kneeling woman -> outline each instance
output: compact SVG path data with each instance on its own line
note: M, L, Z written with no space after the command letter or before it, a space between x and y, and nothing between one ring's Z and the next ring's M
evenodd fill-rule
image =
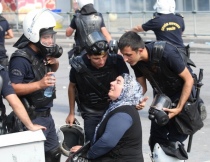
M111 82L111 86L108 94L111 100L112 100L107 111L105 113L101 121L98 125L95 130L94 141L87 153L87 158L92 160L90 162L143 162L142 145L142 131L140 118L135 106L142 100L142 88L135 78L128 74L123 74L122 76L118 76L115 81ZM81 147L75 146L69 151L74 152L76 151ZM140 104L144 105L145 101Z

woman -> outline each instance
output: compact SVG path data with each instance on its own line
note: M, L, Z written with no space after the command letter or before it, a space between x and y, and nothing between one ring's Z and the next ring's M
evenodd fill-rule
M142 145L142 131L140 118L135 106L142 100L142 88L135 78L128 74L123 74L122 76L118 76L115 81L111 82L111 86L108 95L112 101L110 104L109 108L105 113L101 121L96 128L93 143L87 153L87 158L94 162L143 162ZM70 152L75 152L82 146L76 146L71 148ZM146 100L144 99L140 104L143 108Z

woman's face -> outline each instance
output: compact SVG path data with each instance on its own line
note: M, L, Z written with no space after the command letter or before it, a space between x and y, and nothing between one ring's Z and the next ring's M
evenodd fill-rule
M110 85L111 85L110 88L108 95L109 96L111 100L116 100L120 95L122 91L124 84L124 80L122 76L118 76L115 81L111 82Z

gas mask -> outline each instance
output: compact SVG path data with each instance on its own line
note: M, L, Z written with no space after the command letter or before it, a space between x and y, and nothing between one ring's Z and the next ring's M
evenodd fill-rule
M36 43L37 47L39 48L42 55L42 56L46 58L48 56L56 58L58 58L62 55L63 51L62 47L58 46L55 41L56 32L52 30L54 29L53 28L49 28L47 29L41 29L40 32L40 39L38 43Z

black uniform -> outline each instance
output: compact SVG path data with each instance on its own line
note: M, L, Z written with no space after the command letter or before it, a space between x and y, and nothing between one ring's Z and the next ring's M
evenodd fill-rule
M76 98L78 106L84 120L84 126L86 138L87 141L92 140L94 133L96 125L98 124L104 112L108 107L109 104L108 99L108 92L110 88L110 82L116 79L116 77L124 73L129 73L129 71L121 55L116 55L116 58L114 58L109 55L106 61L105 66L99 69L95 68L87 57L87 55L83 55L82 59L84 63L84 64L92 76L91 76L85 72L79 73L78 73L74 67L71 68L70 73L70 82L75 83L78 93ZM103 85L103 89L98 92L96 91L94 87L98 87L98 83ZM96 82L92 79L93 77L97 80ZM98 91L99 86L98 88L96 88Z
M164 51L160 60L159 64L155 65L152 61L152 59L156 53L152 53L154 43L150 43L145 45L148 52L149 58L149 62L139 61L136 65L132 66L134 70L136 77L146 76L145 72L141 71L142 70L141 66L146 66L149 70L151 74L163 93L167 95L172 101L173 102L180 98L180 97L182 90L183 84L183 80L177 75L179 74L185 69L186 65L179 52L176 47L169 43L166 43L164 50ZM159 126L156 122L152 121L151 127L151 131L150 142L151 149L153 149L155 143L159 143L161 144L166 143L170 141L174 142L178 141L183 142L187 137L187 135L180 134L177 129L176 130L175 124L173 119L170 119L168 123L164 126ZM153 87L153 83L150 82L150 83ZM149 80L147 77L146 78Z

